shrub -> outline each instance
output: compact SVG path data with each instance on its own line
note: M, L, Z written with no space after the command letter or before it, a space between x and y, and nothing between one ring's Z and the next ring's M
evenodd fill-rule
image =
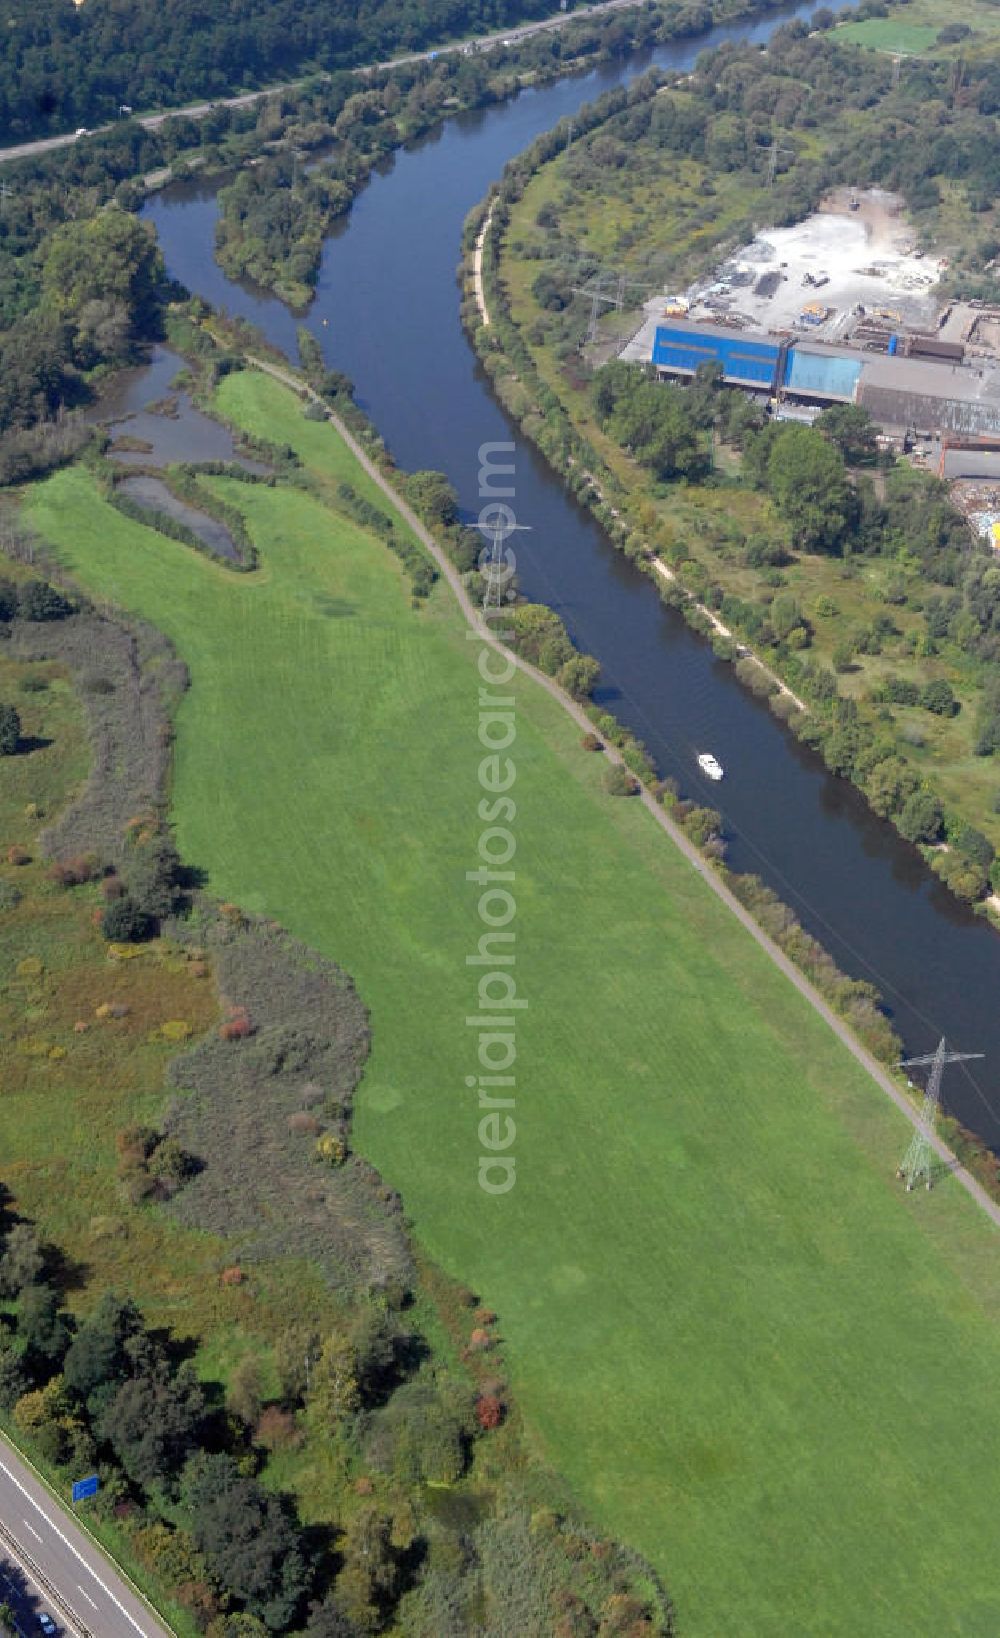
M316 1159L332 1166L337 1166L343 1163L346 1153L344 1141L333 1132L326 1132L318 1139L315 1146Z
M254 1442L270 1452L294 1448L301 1443L301 1435L297 1427L294 1414L275 1405L270 1405L263 1410L257 1422L254 1435Z
M582 737L581 742L581 747L586 750L592 752L599 752L604 748L601 740L597 734L593 732L589 732Z
M72 606L66 597L50 584L37 578L22 583L18 595L18 609L22 618L35 622L44 622L62 619L72 613Z
M17 751L21 735L21 720L19 714L13 705L6 703L0 703L0 755L14 755Z
M618 764L614 764L605 770L603 778L604 788L609 795L618 797L635 795L640 790L639 781L623 767Z
M246 1039L254 1033L254 1026L245 1008L238 1007L232 1009L230 1017L220 1026L219 1032L220 1038L226 1041L233 1041Z
M20 845L15 844L8 847L6 856L8 864L19 867L30 863L31 857L30 853Z
M945 717L953 717L959 711L959 704L949 684L944 679L936 679L925 686L921 693L920 702L924 708L933 713Z
M64 861L58 861L51 866L48 872L49 879L61 886L69 888L92 881L100 874L100 863L94 854L76 855Z
M504 1407L502 1402L495 1394L481 1394L476 1402L476 1415L480 1428L484 1431L492 1430L499 1426L503 1420L504 1414Z

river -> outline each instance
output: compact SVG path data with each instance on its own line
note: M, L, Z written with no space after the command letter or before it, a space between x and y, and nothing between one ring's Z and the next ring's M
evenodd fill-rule
M556 474L504 414L460 326L455 278L463 219L512 157L565 115L650 67L687 70L700 51L729 39L764 41L780 22L815 11L807 4L628 58L517 96L504 105L457 117L398 155L371 181L325 247L317 294L306 319L329 364L352 377L360 401L404 469L435 468L449 475L470 518L478 512L479 448L490 440L516 442L517 564L523 590L559 611L576 643L601 661L603 681L597 697L644 740L663 772L676 775L685 791L722 811L733 868L756 871L780 893L847 972L876 983L910 1052L927 1052L945 1032L953 1046L986 1054L983 1063L951 1070L944 1101L956 1116L1000 1152L1000 1011L988 998L1000 985L1000 937L944 890L912 849L736 682L731 670L660 601L654 586L616 551L594 519L573 501ZM217 206L212 184L175 183L149 201L144 214L156 225L169 273L214 305L250 319L294 359L297 318L273 296L227 278L212 258ZM723 785L706 785L693 759L699 749L712 749L727 769Z

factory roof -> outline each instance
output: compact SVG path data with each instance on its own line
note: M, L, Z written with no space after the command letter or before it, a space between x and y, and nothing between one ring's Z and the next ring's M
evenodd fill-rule
M657 329L667 329L682 332L692 337L700 337L730 341L737 339L745 343L776 349L781 345L783 337L765 331L738 326L718 324L671 315L657 322Z
M954 399L969 403L1000 404L1000 369L990 368L982 369L940 361L894 356L867 355L863 372L863 386L875 389L885 389L931 397Z

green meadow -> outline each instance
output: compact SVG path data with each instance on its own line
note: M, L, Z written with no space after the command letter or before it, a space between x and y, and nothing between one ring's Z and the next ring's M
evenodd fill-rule
M177 721L174 814L180 848L221 896L272 916L350 970L371 1013L375 1048L362 1089L353 1140L398 1188L428 1253L498 1311L512 1383L531 1435L597 1520L650 1555L675 1597L684 1636L997 1634L1000 1606L994 1561L1000 1442L993 1401L1000 1370L997 1235L955 1185L906 1197L892 1175L910 1128L637 805L602 793L600 763L556 704L523 677L516 682L516 980L526 1006L517 1017L515 1189L492 1198L478 1187L478 1112L464 1079L475 1072L476 949L479 803L476 646L443 588L416 610L396 558L332 506L336 478L367 488L331 428L304 421L294 396L254 373L226 378L220 400L228 417L300 449L317 490L210 482L245 514L262 559L259 573L239 576L110 510L84 469L65 470L28 493L26 516L86 588L157 623L186 658L193 682Z
M844 24L837 32L838 41L848 41L871 49L889 53L918 54L927 50L936 42L938 29L931 25L911 22L898 17L883 19L872 18L861 22Z

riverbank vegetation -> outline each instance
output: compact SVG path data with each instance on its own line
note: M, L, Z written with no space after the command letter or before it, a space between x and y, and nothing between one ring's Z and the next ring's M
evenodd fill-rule
M517 986L528 1002L521 1034L516 1213L477 1188L476 1110L455 1099L469 1067L468 1043L451 1021L467 1012L476 899L454 891L476 859L477 676L462 620L440 584L416 609L394 556L335 504L342 483L381 510L387 505L327 424L305 418L296 397L254 372L227 375L216 391L226 418L295 447L313 489L209 481L243 514L262 558L259 575L235 576L110 510L86 470L63 471L27 495L27 517L89 589L163 625L193 678L179 712L173 807L181 855L207 871L213 892L283 924L354 977L375 1044L357 1096L350 1141L402 1195L423 1247L495 1304L503 1319L504 1357L533 1450L544 1450L600 1525L635 1543L667 1576L687 1632L716 1635L737 1605L748 1634L816 1624L852 1633L878 1608L880 1633L906 1632L915 1549L933 1519L937 1552L919 1593L934 1625L990 1607L991 1474L999 1456L986 1414L999 1361L992 1237L970 1203L947 1185L918 1199L901 1194L892 1176L908 1132L898 1114L637 805L604 792L603 758L579 746L579 729L527 679L517 680ZM549 1577L547 1523L509 1512L476 1530L477 1560L496 1586L505 1561ZM301 1490L295 1452L269 1459L273 1484L298 1498L304 1523L329 1518L328 1459L308 1442ZM396 1623L405 1633L465 1631L438 1583L401 1602ZM153 1225L197 1203L198 1177L165 1206L143 1207ZM911 1458L912 1401L932 1402L918 1460ZM240 991L230 996L235 1049L254 1002ZM816 1271L836 1264L838 1333L831 1349L829 1281ZM774 1496L773 1531L759 1531L760 1486ZM48 1195L45 1155L35 1158L33 1204ZM421 1505L443 1519L455 1511L430 1489ZM249 1297L267 1263L223 1295ZM930 1459L938 1475L932 1511L923 1477ZM443 1573L448 1549L432 1547L428 1572ZM206 1141L178 1126L182 1152ZM159 1098L144 1122L161 1132ZM738 1182L723 1161L739 1147Z
M641 564L656 554L673 571L660 593L710 631L704 610L715 612L734 640L712 639L727 659L748 644L807 706L805 711L767 685L782 716L911 840L930 846L933 865L960 896L978 900L989 888L1000 837L1000 780L995 753L993 555L976 545L936 479L877 455L873 429L860 411L829 411L814 428L765 426L758 408L720 387L710 371L687 389L647 380L642 368L604 363L630 320L614 314L597 348L582 349L586 312L571 290L610 263L648 290L683 283L752 232L752 222L793 220L817 203L832 182L877 183L902 190L926 236L951 251L954 288L992 289L989 202L994 85L1000 82L1000 57L980 53L969 97L948 99L946 66L929 61L897 87L881 59L792 24L776 33L767 54L764 114L759 51L732 45L705 59L683 88L657 82L603 99L569 148L559 129L510 166L494 208L484 263L492 328L478 328L477 344L506 403L599 514L621 546ZM779 106L790 156L768 186L771 106ZM927 98L936 87L938 140L926 140Z

